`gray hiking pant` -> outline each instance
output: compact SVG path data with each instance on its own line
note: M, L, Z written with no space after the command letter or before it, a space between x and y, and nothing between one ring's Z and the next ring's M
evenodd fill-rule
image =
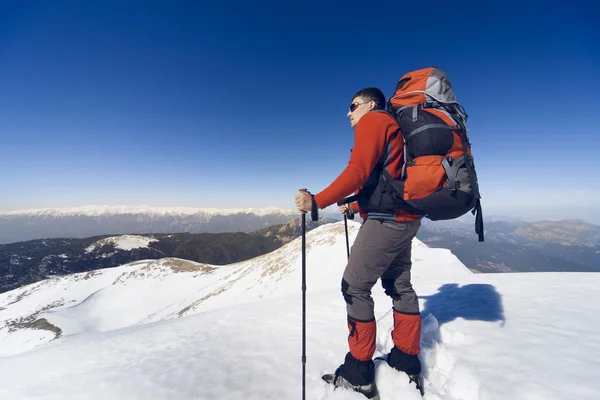
M374 320L374 302L371 296L371 290L379 278L387 295L392 298L393 308L400 313L413 314L419 314L418 299L410 280L411 258L411 243L421 225L420 221L397 222L373 220L368 219L362 225L351 250L350 258L343 275L342 286L342 292L347 305L347 312L350 317L358 321L369 321Z

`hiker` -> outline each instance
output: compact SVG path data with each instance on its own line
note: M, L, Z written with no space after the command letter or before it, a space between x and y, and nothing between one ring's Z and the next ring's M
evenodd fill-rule
M387 113L377 111L386 109L386 101L382 91L376 88L365 88L354 95L347 115L354 130L354 145L347 167L327 188L313 196L310 192L304 191L295 196L297 209L303 213L318 211L345 199L352 194L363 194L358 199L358 210L363 221L354 243L341 283L341 291L346 304L349 334L348 339L349 350L344 361L333 374L324 375L323 379L337 387L345 387L362 393L369 399L379 399L376 385L373 356L376 348L376 323L371 289L380 278L386 294L392 298L394 327L391 335L394 345L386 359L390 366L409 375L417 384L422 386L421 365L418 356L420 352L421 319L417 295L411 286L411 243L421 224L422 214L407 210L388 207L378 207L382 202L382 192L378 190L368 190L366 195L361 189L377 186L381 175L380 160L385 160L388 172L395 178L401 177L404 164L404 141L397 122ZM351 213L352 206L344 205L339 208L345 214Z

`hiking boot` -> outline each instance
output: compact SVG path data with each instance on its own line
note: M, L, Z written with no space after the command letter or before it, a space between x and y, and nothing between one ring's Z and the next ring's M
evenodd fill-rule
M414 382L421 395L424 396L424 382L422 377L420 374L421 366L420 362L416 356L409 356L395 348L391 352L382 356L375 358L375 361L386 361L390 367L406 374L409 378L409 383ZM414 372L419 371L419 374Z
M414 382L422 397L425 393L424 390L424 386L423 379L421 375L408 375L409 379L409 383Z
M337 388L341 388L350 389L357 392L363 394L366 398L374 400L380 400L380 399L376 385L374 381L372 383L364 385L355 385L351 384L348 380L341 376L336 374L327 374L322 376L322 379L328 383L333 385Z

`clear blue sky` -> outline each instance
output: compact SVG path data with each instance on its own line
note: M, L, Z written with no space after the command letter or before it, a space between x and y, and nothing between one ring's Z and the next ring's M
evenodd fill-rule
M551 218L598 216L600 203L599 129L597 99L600 92L600 29L597 23L598 8L590 0L549 7L524 2L491 4L450 2L261 2L207 2L29 1L0 7L0 211L46 207L67 207L91 204L220 207L294 206L293 197L302 186L316 193L328 185L346 166L353 138L345 112L354 92L375 85L389 98L399 78L410 70L436 65L448 73L459 101L469 113L470 134L480 180L485 215L496 214Z

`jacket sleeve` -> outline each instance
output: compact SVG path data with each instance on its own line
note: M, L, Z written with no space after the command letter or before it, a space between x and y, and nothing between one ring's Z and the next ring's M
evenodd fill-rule
M355 129L354 145L348 165L343 171L326 189L315 195L315 200L319 208L323 209L345 198L360 189L367 181L370 174L381 158L385 145L387 137L387 129L385 120L375 113L368 113L361 118Z

